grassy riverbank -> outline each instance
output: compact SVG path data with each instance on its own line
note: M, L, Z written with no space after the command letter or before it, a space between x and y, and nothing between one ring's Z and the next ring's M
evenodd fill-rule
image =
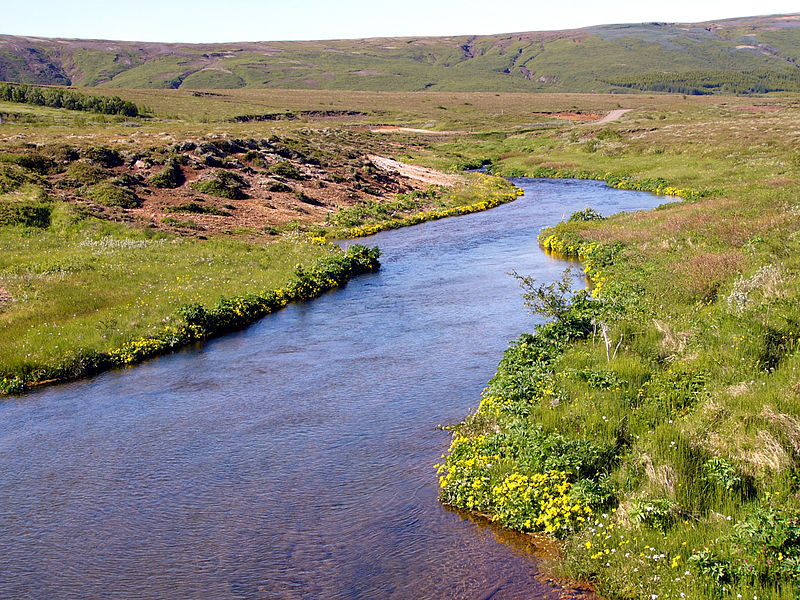
M49 228L36 228L19 225L0 227L0 269L4 290L13 300L4 304L0 320L0 333L6 341L0 351L0 393L19 392L24 386L43 381L75 379L114 366L127 365L156 354L242 326L290 301L307 299L343 283L353 275L377 268L376 256L346 255L333 245L315 243L305 234L287 234L280 240L262 247L231 239L195 240L138 229L89 217L78 217L57 205Z
M580 258L595 283L592 301L580 292L554 313L542 299L558 297L558 289L532 289L534 305L556 319L532 337L524 336L508 350L476 413L455 428L455 438L442 471L443 501L493 515L494 519L516 529L545 532L563 539L563 557L551 567L559 575L592 581L604 598L796 598L800 592L800 509L797 474L800 463L800 405L798 401L800 322L800 249L796 232L800 226L800 164L796 149L798 106L792 98L772 99L745 111L723 107L686 109L675 96L673 109L659 114L629 114L621 123L474 141L470 146L441 145L456 160L491 158L495 171L515 175L599 175L601 179L640 182L683 190L684 201L652 211L594 220L588 211L541 234L540 241L548 250Z
M341 284L353 275L378 268L376 253L344 255L324 238L362 236L376 231L486 209L516 197L518 190L500 177L449 175L428 171L419 180L375 165L366 151L392 153L399 147L393 140L350 128L330 129L330 114L362 119L363 111L300 110L319 101L305 97L283 107L316 119L313 128L290 119L254 124L231 122L217 96L184 95L190 103L205 102L214 115L210 125L153 111L147 115L88 115L83 112L26 104L0 103L0 333L6 341L0 348L0 394L16 393L42 382L66 381L137 361L248 323L294 299L306 299ZM250 111L246 100L237 99L233 110Z

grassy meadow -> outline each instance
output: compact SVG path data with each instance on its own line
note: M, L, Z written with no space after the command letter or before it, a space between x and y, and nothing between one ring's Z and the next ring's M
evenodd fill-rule
M102 352L151 335L177 319L177 308L286 287L298 263L308 265L338 252L307 234L335 235L356 227L380 227L418 212L473 205L486 199L475 184L456 193L437 188L364 193L381 178L362 158L370 153L454 173L482 165L498 175L596 178L623 187L683 196L654 211L597 218L589 209L542 233L540 241L549 251L580 258L594 284L590 294L522 279L529 307L552 322L511 345L474 413L454 427L453 444L440 469L443 502L492 517L509 528L561 538L561 557L549 567L557 575L591 582L604 598L795 598L800 574L800 420L797 347L800 342L800 97L783 93L762 97L485 93L413 93L262 90L113 90L114 94L145 109L143 116L97 115L7 103L0 104L0 165L3 169L0 224L0 286L12 299L0 303L0 378L63 360L67 350L86 348ZM65 196L57 185L64 145L79 149L75 162L92 166L91 149L103 146L161 167L174 158L175 144L252 139L274 140L251 155L228 153L225 172L275 179L277 167L269 152L281 151L305 179L282 178L296 193L272 196L271 204L298 200L297 191L321 201L337 187L358 197L339 200L278 230L261 215L244 230L223 226L200 231L147 220L156 190L142 182L130 184L145 208L99 207L76 186ZM238 202L203 196L199 205L232 212L250 210ZM170 213L177 220L224 223L225 216ZM109 185L126 186L119 167L105 167ZM615 121L597 125L597 118L619 108L631 109ZM382 124L430 131L374 130ZM20 155L50 157L54 163L21 159ZM198 151L179 151L195 161Z

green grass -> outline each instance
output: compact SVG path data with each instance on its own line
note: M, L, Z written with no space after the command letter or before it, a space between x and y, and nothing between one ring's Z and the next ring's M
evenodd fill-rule
M799 110L794 96L769 101L766 112L744 112L726 102L710 108L677 96L659 110L636 110L606 127L587 125L433 144L416 155L421 161L442 166L488 158L494 172L519 175L540 173L591 174L637 182L660 180L674 187L710 192L651 212L619 215L603 220L565 222L541 234L548 246L580 257L595 283L590 327L575 331L571 343L554 342L545 360L535 350L510 350L485 394L493 399L457 428L459 435L487 437L472 454L458 450L447 464L460 478L446 480L445 501L508 518L500 496L490 493L514 471L527 477L553 469L568 473L570 500L593 508L588 525L564 532L564 556L553 568L558 575L592 581L605 598L739 598L794 598L800 591L795 581L800 554L798 479L800 437L797 378L800 367L800 243L795 233L800 225L800 162L793 139ZM487 455L498 448L502 459L492 467L462 472L465 457ZM478 487L489 495L465 492L477 478L488 478Z
M332 249L307 242L305 236L293 236L266 246L257 246L229 239L193 240L151 233L91 218L77 221L60 206L50 229L0 226L0 283L15 300L0 311L0 333L7 341L0 350L0 374L24 373L61 362L69 350L84 349L102 352L121 346L124 342L153 333L175 318L175 308L186 303L213 304L217 299L279 288L290 279L297 264L308 265L316 259L330 254Z

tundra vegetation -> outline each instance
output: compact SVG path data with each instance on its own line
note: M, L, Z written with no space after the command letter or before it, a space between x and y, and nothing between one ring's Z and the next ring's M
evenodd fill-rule
M507 527L561 538L562 552L549 568L561 576L590 581L605 598L789 598L798 597L800 422L798 377L800 230L800 102L796 96L615 95L476 93L381 94L368 92L223 90L200 94L182 90L115 90L123 100L148 108L148 117L124 117L0 102L0 334L0 377L7 392L16 392L36 370L71 365L78 348L121 364L169 344L168 327L186 327L205 336L214 318L259 309L319 263L342 256L324 240L354 228L376 226L483 201L480 182L442 189L378 169L366 155L380 155L456 173L482 166L496 175L591 178L663 195L665 204L655 211L600 218L589 207L541 234L540 243L550 253L579 257L593 284L590 291L574 291L564 284L545 285L519 273L528 308L551 319L510 345L474 414L453 427L452 445L441 466L442 501L489 517ZM616 108L632 109L615 122L596 124L598 117ZM386 124L430 131L376 130ZM502 196L512 189L492 182Z

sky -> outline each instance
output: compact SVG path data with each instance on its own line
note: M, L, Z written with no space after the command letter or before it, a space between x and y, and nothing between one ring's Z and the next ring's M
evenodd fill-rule
M259 2L236 0L138 0L131 2L102 0L29 0L14 2L13 9L3 11L0 27L1 34L53 37L197 43L358 38L367 37L465 35L565 29L613 23L659 22L692 22L735 17L800 12L797 0L671 0L667 2L650 2L639 0L481 0L401 0L397 2L353 0L267 0Z

